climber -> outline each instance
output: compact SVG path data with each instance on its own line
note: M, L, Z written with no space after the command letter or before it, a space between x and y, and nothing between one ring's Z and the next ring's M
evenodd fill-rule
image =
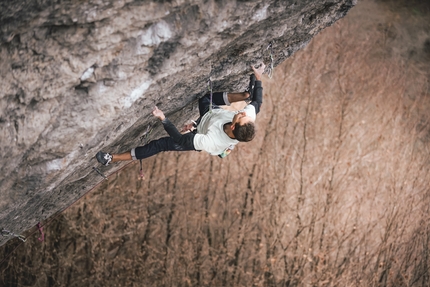
M182 131L191 131L182 135L166 116L162 111L155 107L152 114L161 121L165 129L169 136L152 141L143 146L137 147L127 152L119 154L111 154L100 151L96 155L97 160L102 164L107 166L111 162L126 161L139 159L143 159L164 151L199 151L203 150L212 155L217 155L222 158L228 155L237 143L241 141L246 142L251 141L255 135L255 126L254 121L262 103L263 90L261 80L265 67L263 62L259 67L251 66L254 73L251 76L251 82L255 82L251 90L240 93L235 93L219 92L213 93L212 101L215 105L211 111L210 93L199 99L199 109L200 117L197 121L196 126L196 130L192 132L192 125L186 125ZM249 97L251 101L243 110L236 112L223 109L216 105L229 105L234 102L246 100Z

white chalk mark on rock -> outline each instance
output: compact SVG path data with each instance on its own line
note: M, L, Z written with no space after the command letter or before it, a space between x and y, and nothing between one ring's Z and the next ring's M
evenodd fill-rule
M143 82L140 86L134 89L130 95L122 99L122 103L124 107L124 108L128 108L132 106L133 103L141 97L142 97L144 93L150 86L152 82L152 80L148 80L148 81Z
M87 79L91 78L94 72L94 67L91 67L87 69L82 75L80 79L82 81L89 80Z

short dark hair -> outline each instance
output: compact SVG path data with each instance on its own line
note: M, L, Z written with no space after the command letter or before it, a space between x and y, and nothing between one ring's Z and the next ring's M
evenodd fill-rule
M233 133L235 137L238 141L245 142L251 141L255 136L256 130L254 122L248 122L243 125L239 125L239 123L236 123L234 128Z

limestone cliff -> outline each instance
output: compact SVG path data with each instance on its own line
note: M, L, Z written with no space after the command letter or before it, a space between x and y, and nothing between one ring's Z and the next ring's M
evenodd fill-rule
M178 125L197 116L195 101L207 91L207 79L212 79L215 90L244 90L247 85L250 65L262 61L276 66L305 45L321 30L345 15L356 0L284 0L242 1L238 0L142 1L134 0L112 1L64 0L16 1L0 0L0 58L2 84L0 92L0 153L1 158L0 201L0 227L18 233L28 229L69 205L103 179L91 168L97 165L94 155L100 149L116 152L124 151L142 143L141 137L149 126L155 127L151 137L158 138L163 132L161 126L152 118L150 112L156 104ZM114 171L110 166L102 169L106 175ZM0 237L0 245L5 243L11 237Z

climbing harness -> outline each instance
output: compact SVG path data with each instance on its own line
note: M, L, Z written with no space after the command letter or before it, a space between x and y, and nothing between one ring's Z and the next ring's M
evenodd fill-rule
M273 75L274 64L273 53L273 42L270 42L266 49L267 50L269 50L270 58L270 64L268 68L268 77L271 79Z
M1 232L2 236L12 236L17 238L23 242L26 242L26 238L24 236L16 234L8 230L4 229L2 229Z

